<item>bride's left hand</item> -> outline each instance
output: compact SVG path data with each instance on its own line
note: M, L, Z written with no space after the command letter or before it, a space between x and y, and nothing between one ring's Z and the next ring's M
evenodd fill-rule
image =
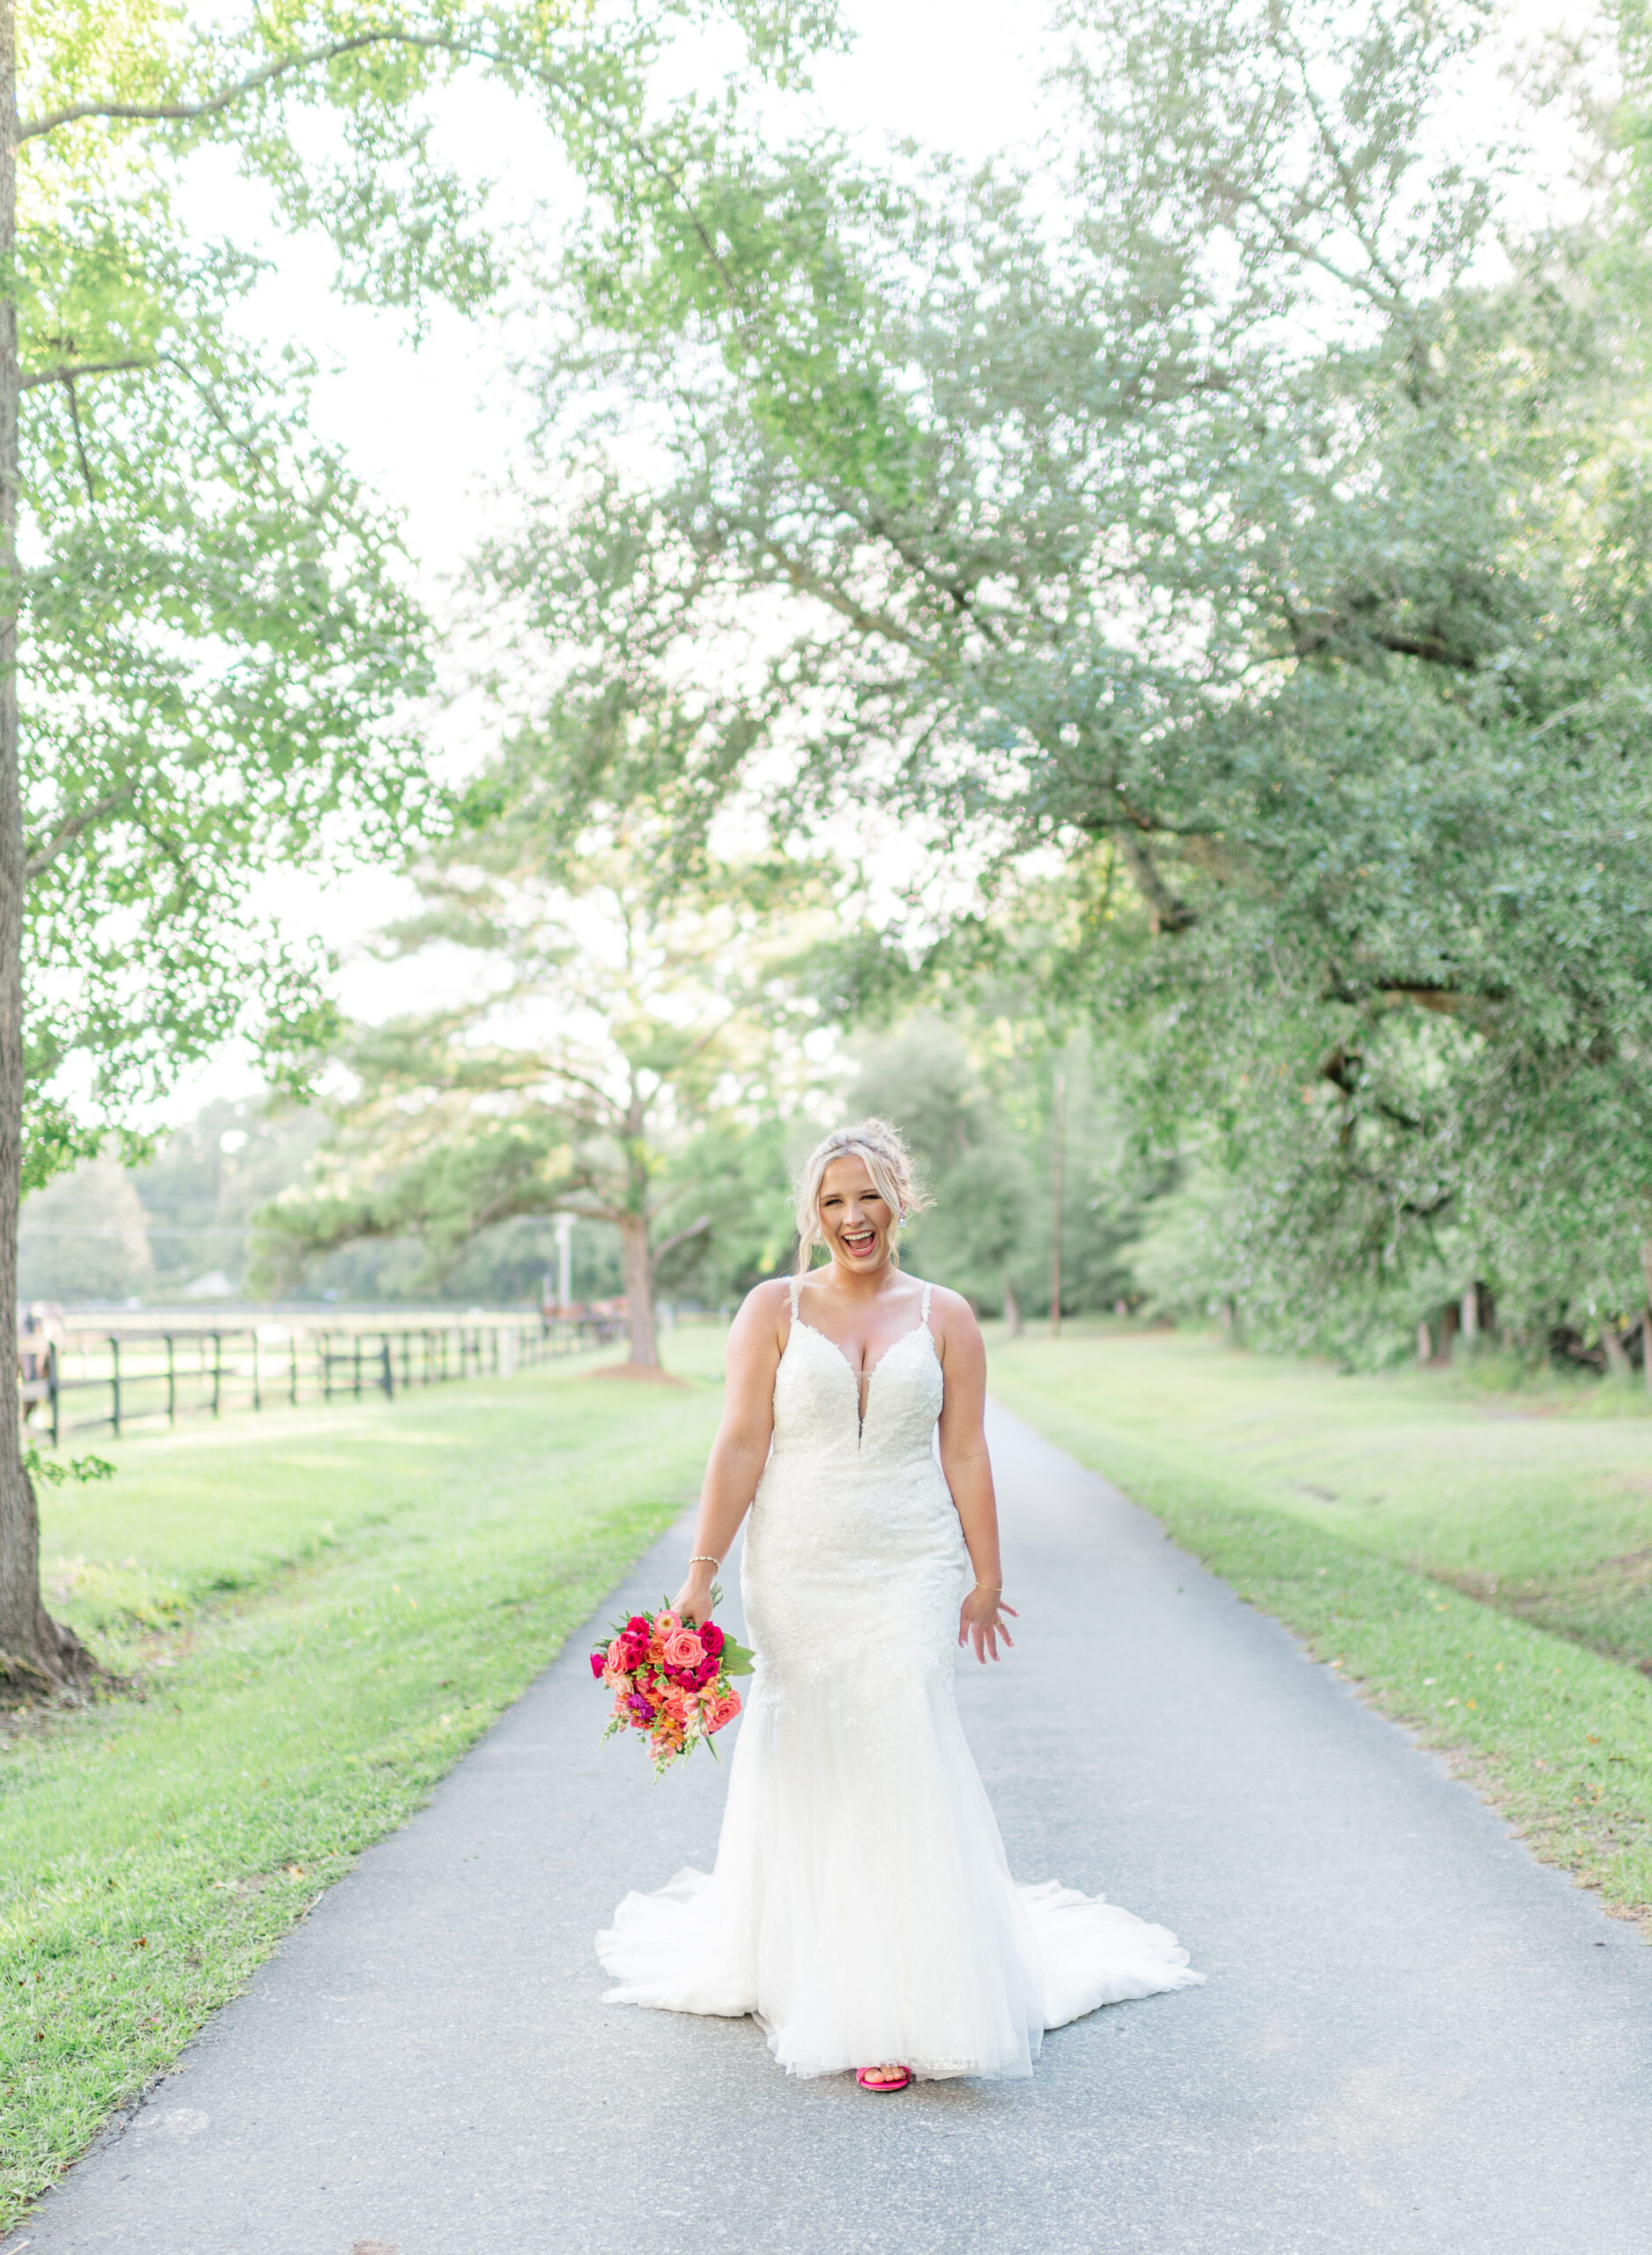
M1014 1641L1001 1616L1019 1618L1016 1609L1004 1604L998 1589L976 1586L964 1600L961 1610L958 1644L971 1643L977 1660L984 1664L989 1656L996 1662L999 1657L996 1640L1001 1638L1006 1646L1013 1649Z

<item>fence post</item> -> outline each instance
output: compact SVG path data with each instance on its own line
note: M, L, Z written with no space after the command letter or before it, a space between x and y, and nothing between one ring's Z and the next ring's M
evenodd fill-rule
M59 1445L60 1434L59 1379L56 1342L48 1341L47 1351L47 1364L51 1445L55 1450Z
M221 1414L222 1370L222 1334L214 1330L211 1335L214 1348L213 1384L211 1411L215 1418Z
M290 1406L297 1408L299 1397L299 1384L297 1331L289 1329L290 1362Z
M353 1398L359 1400L362 1389L362 1334L358 1329L353 1335L352 1347Z
M392 1349L388 1334L381 1334L381 1345L380 1351L382 1368L381 1385L387 1400L393 1400L395 1393L392 1363Z
M411 1357L411 1333L404 1329L401 1335L402 1355L402 1380L403 1392L409 1390L412 1383L410 1372Z
M252 1366L253 1407L255 1412L262 1410L262 1397L258 1331L255 1326L251 1331L252 1349Z
M330 1332L324 1331L321 1335L319 1351L322 1387L324 1402L330 1404L331 1395L331 1364Z
M111 1334L108 1341L112 1359L111 1386L112 1389L112 1406L111 1421L113 1431L117 1438L122 1429L121 1379L119 1339Z
M169 1426L175 1428L176 1419L176 1370L175 1341L173 1335L169 1333L164 1336L166 1350L167 1399L167 1415Z

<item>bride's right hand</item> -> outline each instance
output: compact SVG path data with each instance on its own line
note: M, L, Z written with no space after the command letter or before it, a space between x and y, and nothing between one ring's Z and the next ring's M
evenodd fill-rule
M691 1570L690 1576L676 1597L673 1608L683 1621L697 1627L710 1619L712 1609L712 1592L714 1574Z
M972 1645L977 1661L999 1660L998 1638L1012 1650L1014 1642L1003 1616L1018 1619L1016 1609L1003 1603L997 1586L978 1585L964 1598L961 1609L958 1644L962 1648L967 1642Z

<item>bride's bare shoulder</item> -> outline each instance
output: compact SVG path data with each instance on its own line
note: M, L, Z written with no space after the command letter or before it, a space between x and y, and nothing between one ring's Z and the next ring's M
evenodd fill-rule
M769 1279L751 1288L735 1317L731 1336L743 1341L780 1333L789 1318L790 1287L786 1278Z
M949 1288L937 1284L930 1286L930 1327L943 1337L979 1340L978 1324L970 1301L962 1295Z

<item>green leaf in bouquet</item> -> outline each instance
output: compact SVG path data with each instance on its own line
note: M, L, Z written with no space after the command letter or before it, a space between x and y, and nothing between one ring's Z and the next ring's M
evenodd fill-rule
M755 1658L751 1650L726 1637L719 1656L720 1669L731 1676L750 1675L754 1670Z

